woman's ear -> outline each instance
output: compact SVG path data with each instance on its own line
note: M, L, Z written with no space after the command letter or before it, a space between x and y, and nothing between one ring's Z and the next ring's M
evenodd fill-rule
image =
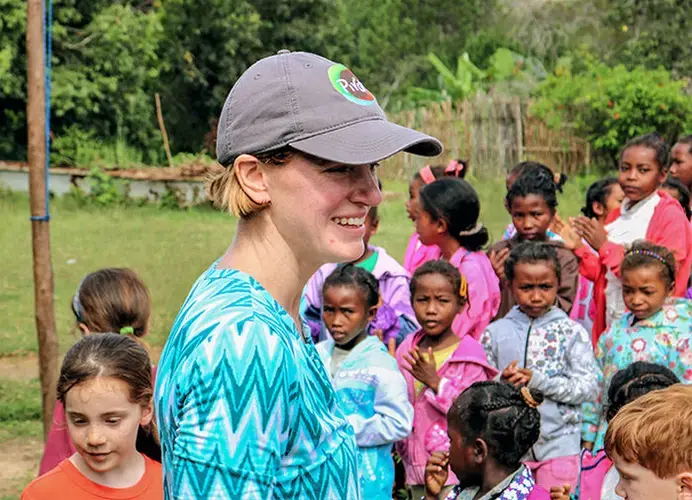
M262 162L252 155L242 154L236 158L232 167L234 171L239 184L244 193L255 203L262 206L270 203L271 201L266 180L265 166Z
M86 324L80 322L79 324L78 322L78 327L83 335L88 335L91 333L89 329Z

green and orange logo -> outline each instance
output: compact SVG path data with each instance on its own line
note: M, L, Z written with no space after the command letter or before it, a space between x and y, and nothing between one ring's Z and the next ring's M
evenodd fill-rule
M351 101L360 105L371 105L376 103L376 99L353 73L350 69L341 64L334 64L328 69L328 73L331 83L338 92Z

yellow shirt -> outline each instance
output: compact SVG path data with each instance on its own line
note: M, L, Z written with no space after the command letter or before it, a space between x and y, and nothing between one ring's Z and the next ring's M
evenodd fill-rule
M437 351L433 351L433 356L435 363L437 369L443 365L451 356L459 346L459 341L450 346L443 349ZM424 384L416 379L414 379L414 385L416 396L422 391L425 386ZM422 355L425 356L428 354L423 351Z

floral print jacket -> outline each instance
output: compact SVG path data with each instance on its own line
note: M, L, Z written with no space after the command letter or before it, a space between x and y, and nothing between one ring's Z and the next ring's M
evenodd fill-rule
M692 301L687 299L671 298L664 305L662 309L651 317L633 324L634 316L629 312L609 327L600 338L595 351L597 362L601 369L598 373L599 379L599 395L597 401L584 403L582 435L584 441L594 442L594 450L602 449L607 425L605 419L605 408L608 388L614 374L634 362L641 361L660 364L669 368L686 384L692 383L692 348L691 344L692 314Z

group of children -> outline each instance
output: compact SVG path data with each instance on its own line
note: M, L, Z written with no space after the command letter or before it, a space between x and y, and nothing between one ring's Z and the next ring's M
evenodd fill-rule
M323 265L306 286L304 315L342 410L353 428L359 451L359 476L362 498L391 499L399 462L402 466L409 498L485 499L654 498L641 478L659 481L658 491L677 491L692 496L692 389L678 386L692 382L692 304L685 298L692 264L692 227L689 220L689 189L692 183L692 137L683 138L673 148L670 169L666 144L653 134L631 140L621 151L618 176L597 181L588 190L582 216L563 219L557 215L557 194L565 180L540 163L522 162L508 174L505 206L512 220L504 239L489 247L489 233L480 220L480 201L471 184L464 179L468 164L455 160L444 166L426 166L412 178L406 210L417 228L409 242L402 266L381 248L368 243L380 223L376 207L366 217L365 252L354 263ZM147 333L151 306L146 285L130 270L106 269L86 276L74 296L72 308L83 337L66 355L61 371L56 412L41 466L41 476L26 489L23 499L39 500L69 489L71 498L161 498L160 448L153 417L152 396L155 371L141 337Z

